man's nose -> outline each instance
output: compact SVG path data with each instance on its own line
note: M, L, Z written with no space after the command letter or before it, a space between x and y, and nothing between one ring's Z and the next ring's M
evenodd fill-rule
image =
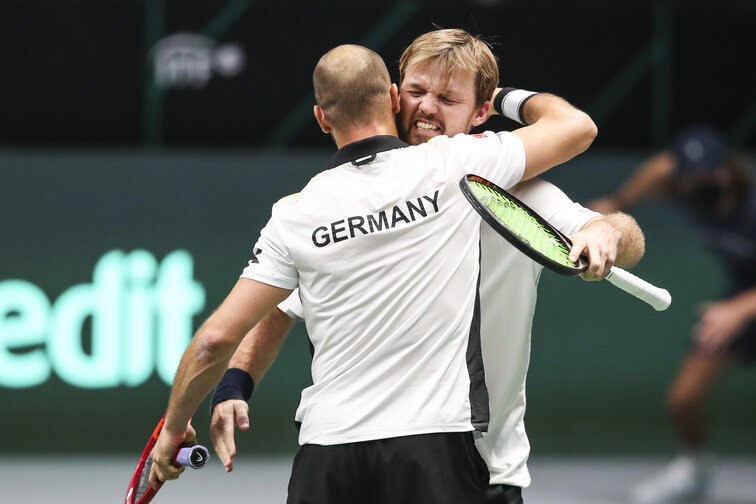
M436 100L433 96L426 94L422 99L420 103L419 108L424 114L428 115L432 115L436 113L438 109Z

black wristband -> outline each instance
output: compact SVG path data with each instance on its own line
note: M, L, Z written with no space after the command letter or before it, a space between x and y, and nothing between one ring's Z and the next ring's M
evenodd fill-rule
M217 404L230 399L243 399L248 402L254 389L254 383L252 377L244 370L237 368L229 368L218 383L212 396L210 411L211 416Z
M494 109L499 115L503 115L502 104L505 96L510 92L517 88L511 87L501 88L501 89L496 95L493 100L492 105Z

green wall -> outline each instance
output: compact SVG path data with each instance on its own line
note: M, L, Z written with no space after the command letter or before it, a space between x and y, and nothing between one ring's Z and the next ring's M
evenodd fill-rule
M166 405L169 389L158 368L170 365L169 346L151 345L150 358L134 351L143 336L186 338L221 301L240 273L273 202L300 187L326 162L331 152L205 151L162 152L97 150L81 151L0 150L0 294L17 285L35 286L49 305L42 315L18 304L22 298L5 299L0 318L0 362L50 367L50 377L33 386L0 385L0 441L5 452L137 453ZM674 304L661 314L605 283L589 283L546 272L542 276L528 385L527 425L535 452L616 452L629 453L662 452L675 448L663 408L664 393L687 343L697 301L716 297L722 285L721 270L691 232L680 212L659 202L647 202L632 210L647 236L647 253L634 272L670 290ZM255 393L252 408L253 429L239 438L242 453L292 452L297 448L293 416L301 389L309 383L309 349L302 325L291 332L276 362ZM716 391L709 406L718 411L712 441L716 449L727 452L755 452L756 442L748 434L756 423L756 407L749 399L756 391L753 370L737 370ZM643 153L592 153L554 170L548 177L582 202L608 191L634 168ZM69 362L86 362L108 345L117 347L117 369L91 367L91 373L101 371L112 378L90 381L58 373ZM107 254L120 257L119 296L104 288L107 274L94 278L95 265ZM60 328L76 299L87 299L78 304L81 333L74 340ZM192 267L183 277L164 274L177 251ZM193 421L207 442L208 412L204 406ZM161 290L182 285L184 296L166 296ZM120 313L119 324L102 324L106 313ZM73 345L78 347L68 358L56 355Z

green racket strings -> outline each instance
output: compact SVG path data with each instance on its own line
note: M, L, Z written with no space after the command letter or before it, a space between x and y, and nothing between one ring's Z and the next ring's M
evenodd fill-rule
M499 221L508 229L528 244L535 250L555 262L573 268L576 264L569 260L569 249L535 218L531 214L516 203L489 186L473 180L468 180L469 185L477 199L486 206Z

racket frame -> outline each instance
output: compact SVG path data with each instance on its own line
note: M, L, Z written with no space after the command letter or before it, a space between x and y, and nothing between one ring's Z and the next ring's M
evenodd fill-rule
M564 275L574 276L585 270L588 265L588 258L581 254L575 268L570 268L556 262L536 250L507 227L503 225L490 209L477 198L470 186L470 180L491 188L524 209L541 225L552 232L557 239L568 248L572 248L572 241L525 204L495 184L483 178L473 174L468 174L460 180L460 187L467 200L483 219L510 243L530 258L548 269ZM666 310L671 305L671 296L667 290L656 286L619 267L613 266L605 279L615 286L652 306L655 310L660 311Z
M158 423L146 445L138 462L133 475L126 495L125 504L146 504L150 502L158 490L150 486L148 487L144 494L140 496L135 494L139 488L143 470L149 458L161 431L166 417L163 416Z
M581 256L574 267L569 267L554 261L535 249L522 238L512 231L500 221L486 205L479 200L470 187L471 181L491 188L505 198L513 202L518 206L525 209L527 213L541 225L552 233L556 239L569 249L573 248L572 243L568 238L524 203L496 184L474 174L467 174L459 182L462 192L468 201L483 219L514 246L523 253L546 268L566 276L575 276L586 270L588 266L585 256Z
M135 493L139 491L140 485L144 478L148 478L150 474L143 474L145 467L151 460L151 454L165 422L165 416L162 416L146 445L138 462L128 488L125 500L125 504L148 504L153 498L163 483L161 481L157 489L148 484L147 488L141 496ZM176 455L176 462L194 469L201 469L209 459L209 451L203 445L193 445L195 446L182 447ZM203 452L197 461L192 460L192 454L196 451Z

